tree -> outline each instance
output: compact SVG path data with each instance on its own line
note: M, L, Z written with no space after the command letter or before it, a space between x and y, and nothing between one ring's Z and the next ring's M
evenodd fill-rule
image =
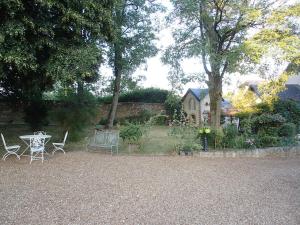
M170 64L173 68L171 76L180 77L184 76L180 63L183 58L198 58L202 63L207 78L206 82L209 88L211 119L211 124L214 128L220 126L222 92L222 83L225 73L232 72L236 70L239 61L243 56L243 44L246 38L247 31L262 24L268 8L264 1L212 0L214 1L202 0L187 0L183 1L177 0L172 0L174 11L169 18L177 22L174 34L175 44L166 50L163 60L165 63Z
M252 91L247 88L241 88L237 91L238 92L229 97L231 98L230 99L234 108L243 113L252 113L256 111L257 109L254 107L260 102L260 98Z
M55 82L60 82L66 85L73 86L77 83L78 90L82 92L83 82L94 80L98 72L98 67L100 62L101 50L99 39L112 39L110 13L114 1L110 1L88 0L84 1L68 0L55 0L51 1L43 0L36 1L16 0L6 1L2 0L0 3L0 25L1 29L0 38L0 95L12 98L18 101L22 101L27 106L25 112L29 112L26 118L34 115L30 112L39 110L37 105L41 105L42 95L45 90L51 90ZM44 119L36 117L29 121ZM42 106L41 111L45 111ZM36 115L42 115L40 112Z
M114 77L113 98L109 114L107 127L112 128L117 108L119 94L120 92L120 85L122 78L128 76L134 72L141 64L145 63L147 58L155 55L157 51L154 41L156 39L155 34L157 24L154 23L154 18L150 16L157 11L162 9L160 5L154 3L154 1L148 0L118 0L113 10L113 22L115 33L115 40L110 44L109 59L109 63L113 70Z
M280 50L280 54L276 55L279 60L279 63L288 62L289 64L285 72L291 74L299 71L300 63L300 48L299 50L300 42L300 21L299 23L300 15L300 2L289 6L281 7L273 11L266 21L264 28L259 31L252 37L246 41L245 48L247 49L247 53L252 61L258 61L266 54L275 49Z
M93 73L98 70L99 58L101 54L101 49L99 45L99 40L112 37L110 22L110 10L114 1L102 1L94 0L80 1L70 0L58 1L60 0L48 1L44 0L40 1L12 0L12 1L0 1L0 25L1 29L0 40L0 78L1 94L5 96L12 96L18 99L30 99L34 96L40 96L44 90L51 88L54 83L58 81L72 83L78 80L78 76L84 80ZM80 67L80 71L75 71Z

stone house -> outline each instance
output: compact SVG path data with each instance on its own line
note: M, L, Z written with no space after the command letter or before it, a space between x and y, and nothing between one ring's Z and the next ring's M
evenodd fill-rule
M198 125L209 124L210 120L210 98L209 96L208 89L192 88L190 88L183 97L182 99L183 109L187 115L187 117L189 121ZM229 102L224 99L223 98L221 107L222 109L222 114L226 117L231 117L234 112L232 106Z
M279 93L278 94L279 99L283 100L283 101L287 100L291 100L297 102L299 105L300 103L300 75L295 75L297 76L291 76L288 80L285 85L285 89ZM251 91L255 94L257 98L256 103L261 103L261 98L260 100L261 93L260 95L258 86L260 83L261 82L253 81L249 81L244 83L238 88L246 87L248 89L247 90Z

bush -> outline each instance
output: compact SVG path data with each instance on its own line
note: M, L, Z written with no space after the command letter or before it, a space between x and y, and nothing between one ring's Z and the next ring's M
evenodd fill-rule
M278 146L280 142L280 138L278 136L262 135L258 135L257 137L256 135L255 142L257 147L271 147Z
M218 148L222 148L224 146L222 146L224 135L223 131L220 127L219 129L211 129L211 131L208 135L207 133L207 138L208 144L209 146L214 148L214 149Z
M124 140L122 141L135 142L139 141L143 134L142 133L141 125L137 124L129 123L127 125L121 128L120 133L120 137Z
M61 101L61 105L54 109L52 113L54 118L60 125L64 131L69 130L70 140L79 141L83 137L83 133L88 126L92 123L92 121L96 114L96 98L89 92L85 90L82 96L79 97L74 90L68 90L67 92L61 91L58 94L57 99Z
M284 124L283 124L279 130L279 136L284 137L295 137L296 133L296 125L292 123L286 123Z
M155 115L152 111L145 109L144 109L137 115L126 117L118 119L118 122L120 122L120 124L125 125L129 122L130 123L138 123L140 124L145 123L150 120L151 117Z
M200 151L202 147L201 144L198 143L194 141L195 142L186 142L182 144L177 145L176 148L178 149L178 153L180 153L180 151L182 151L187 155L189 153L191 153L195 151Z
M167 125L168 123L168 118L170 118L166 115L157 115L152 117L151 118L151 124L154 125Z
M25 122L27 122L32 130L32 131L37 130L42 130L42 126L44 125L48 125L48 118L47 120L48 113L48 109L44 101L40 100L36 100L28 103L29 104L25 106L24 110L25 114L24 118Z
M179 112L181 109L182 102L181 101L181 97L176 95L172 93L169 93L164 103L166 111L166 114L173 120L179 118L173 118L175 112Z
M238 135L238 130L236 126L237 125L231 124L227 126L223 129L224 136L223 140L223 144L222 145L226 147L232 148L235 147L236 143L236 138Z
M147 88L145 89L139 89L129 92L120 95L119 100L119 102L135 102L154 103L164 103L166 100L169 93L169 91L156 88ZM110 104L112 101L112 96L105 96L107 97L102 97L97 100L101 103Z
M284 117L283 117L279 114L273 114L265 113L261 115L253 117L251 120L252 129L253 129L255 133L262 132L263 132L270 135L275 135L276 137L278 130L278 128L286 121Z
M101 118L99 122L97 123L100 125L106 126L108 122L108 119L106 118ZM119 120L115 119L114 118L113 125L115 125L119 122L117 121Z
M298 130L300 125L300 105L294 101L290 100L282 101L280 100L274 103L274 112L279 114L283 116L286 120L288 122L294 123L296 125L296 129Z

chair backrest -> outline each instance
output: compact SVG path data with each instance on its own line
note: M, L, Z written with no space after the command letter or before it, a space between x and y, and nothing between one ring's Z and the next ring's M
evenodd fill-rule
M5 150L7 148L5 140L3 134L1 132L1 136Z
M38 135L34 135L34 136L30 138L30 147L31 149L40 148L44 147L45 143L45 138L42 137Z
M63 142L65 144L68 134L68 131L66 131L65 136Z
M34 135L46 135L46 132L44 131L38 131L34 132Z
M119 132L117 131L96 131L94 137L94 144L98 144L111 145L116 145L118 142L119 136Z

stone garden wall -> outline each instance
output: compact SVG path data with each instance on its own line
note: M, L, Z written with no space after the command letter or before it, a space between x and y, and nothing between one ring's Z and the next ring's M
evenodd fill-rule
M133 116L137 116L141 112L144 110L148 110L156 113L165 112L164 104L158 103L149 103L127 102L123 102L118 104L117 115L117 119L127 117ZM15 106L13 107L6 102L0 102L0 125L7 124L25 124L24 119L23 106L21 105ZM97 123L102 117L106 118L109 112L110 104L104 104L98 106L98 112L94 122ZM49 102L48 104L50 109L53 108L60 107L58 102ZM53 121L50 121L50 124L53 124Z
M149 103L131 102L122 102L118 104L117 113L116 117L118 118L122 118L135 116L139 115L142 111L147 110L153 112L157 114L161 112L165 112L165 109L164 104L160 103ZM99 113L98 115L99 119L103 117L106 118L109 112L110 106L110 104L104 104L100 106L99 107Z

